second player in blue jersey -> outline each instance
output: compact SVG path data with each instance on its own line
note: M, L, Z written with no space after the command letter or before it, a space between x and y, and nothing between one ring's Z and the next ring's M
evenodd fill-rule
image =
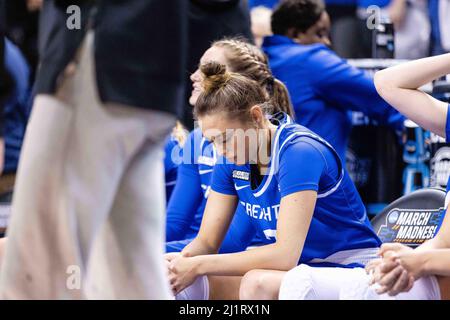
M301 263L324 266L359 267L373 259L380 242L371 228L362 202L353 184L345 172L337 152L324 140L306 128L277 119L270 121L267 117L271 109L259 84L240 75L227 72L224 66L217 63L202 64L204 92L199 96L194 110L205 138L213 143L220 157L214 168L212 184L201 226L197 237L178 255L167 256L172 290L184 298L208 296L191 292L210 288L209 298L238 298L240 289L240 298L276 298L282 278L285 272ZM248 218L264 236L268 244L246 251L228 254L216 254L238 205L244 208ZM264 289L258 286L254 283L264 283Z

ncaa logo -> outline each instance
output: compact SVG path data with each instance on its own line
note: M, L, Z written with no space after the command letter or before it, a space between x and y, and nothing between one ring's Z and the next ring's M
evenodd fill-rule
M399 212L396 210L395 210L391 212L388 217L388 223L391 224L395 224L397 221L399 217Z
M450 147L445 146L438 149L433 157L430 162L431 174L431 186L439 186L445 188L447 184L449 173L450 175Z

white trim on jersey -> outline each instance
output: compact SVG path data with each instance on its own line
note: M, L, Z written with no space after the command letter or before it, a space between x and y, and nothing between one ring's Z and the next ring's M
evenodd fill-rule
M273 156L268 178L267 179L262 189L253 195L256 197L259 197L265 192L268 187L270 183L275 170L274 168L278 169L279 161L279 155L286 144L288 142L295 136L306 136L315 139L324 144L333 150L334 149L327 141L316 135L308 132L295 132L288 136L279 148L277 153L275 154L276 147L278 144L279 136L281 132L288 123L284 123L279 129L275 138L274 149L272 152ZM344 177L344 169L342 168L339 178L334 187L327 191L322 193L318 193L317 198L324 198L330 195L336 191L339 187Z
M283 123L285 124L281 125L277 132L274 140L274 144L272 150L272 161L270 167L269 174L263 186L258 192L254 193L255 198L256 197L260 197L267 189L270 184L272 177L274 173L274 163L273 159L274 159L273 155L275 154L275 150L277 150L278 145L279 141L279 137L282 131L288 123Z
M214 165L217 161L217 152L215 147L213 143L212 144L212 149L213 153Z
M306 263L333 263L337 264L346 265L357 263L365 265L373 259L378 258L377 254L380 248L364 248L362 249L357 249L345 250L337 252L323 259L317 258L311 260Z
M203 149L204 144L206 140L205 136L204 138L202 134L202 140L200 146L200 150L204 150Z
M343 180L344 174L344 170L342 170L341 173L340 178L334 187L327 191L323 193L319 193L317 194L317 198L324 198L330 195L336 191L339 187L341 183Z

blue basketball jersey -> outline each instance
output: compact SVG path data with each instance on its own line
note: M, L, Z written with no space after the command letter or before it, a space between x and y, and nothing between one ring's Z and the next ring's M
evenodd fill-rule
M182 157L182 162L178 168L178 175L176 185L169 203L167 211L166 236L167 241L166 246L166 252L179 252L196 237L200 227L207 200L209 194L213 168L216 162L217 158L216 152L213 144L203 137L200 129L196 129L190 134L186 143L183 148ZM261 243L258 237L255 237L256 231L254 227L247 218L242 208L238 208L230 225L227 233L219 251L221 253L226 253L242 251L246 249L248 245L258 245Z
M196 129L190 133L182 151L182 160L178 168L178 178L172 198L168 205L167 212L168 216L166 233L169 241L178 240L195 237L199 229L210 188L210 183L212 176L212 172L217 158L214 146L203 137L200 129Z
M299 262L318 265L335 265L352 267L364 265L375 256L377 249L381 243L371 226L361 199L353 183L346 172L337 153L330 144L311 131L300 125L286 122L278 126L272 145L272 149L268 172L256 188L252 188L252 174L250 164L240 166L223 161L215 166L211 189L220 193L237 196L239 202L260 233L264 235L267 244L276 242L276 230L281 198L293 193L306 190L317 190L317 200L310 227Z

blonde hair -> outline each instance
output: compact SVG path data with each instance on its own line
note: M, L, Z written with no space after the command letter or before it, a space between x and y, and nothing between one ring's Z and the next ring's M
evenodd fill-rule
M250 120L249 111L252 106L258 105L265 109L264 112L268 113L267 107L271 105L267 101L266 93L259 83L238 73L232 73L227 71L226 66L216 62L209 62L201 66L200 69L204 76L203 82L204 90L200 95L194 107L194 115L198 118L206 115L224 112L230 119L238 119L242 121Z
M240 38L226 38L215 42L211 45L225 49L225 54L230 71L240 74L255 81L263 87L270 103L273 108L270 113L284 112L293 117L295 116L287 88L281 81L273 77L272 73L268 65L268 60L265 54L257 47L247 42Z

